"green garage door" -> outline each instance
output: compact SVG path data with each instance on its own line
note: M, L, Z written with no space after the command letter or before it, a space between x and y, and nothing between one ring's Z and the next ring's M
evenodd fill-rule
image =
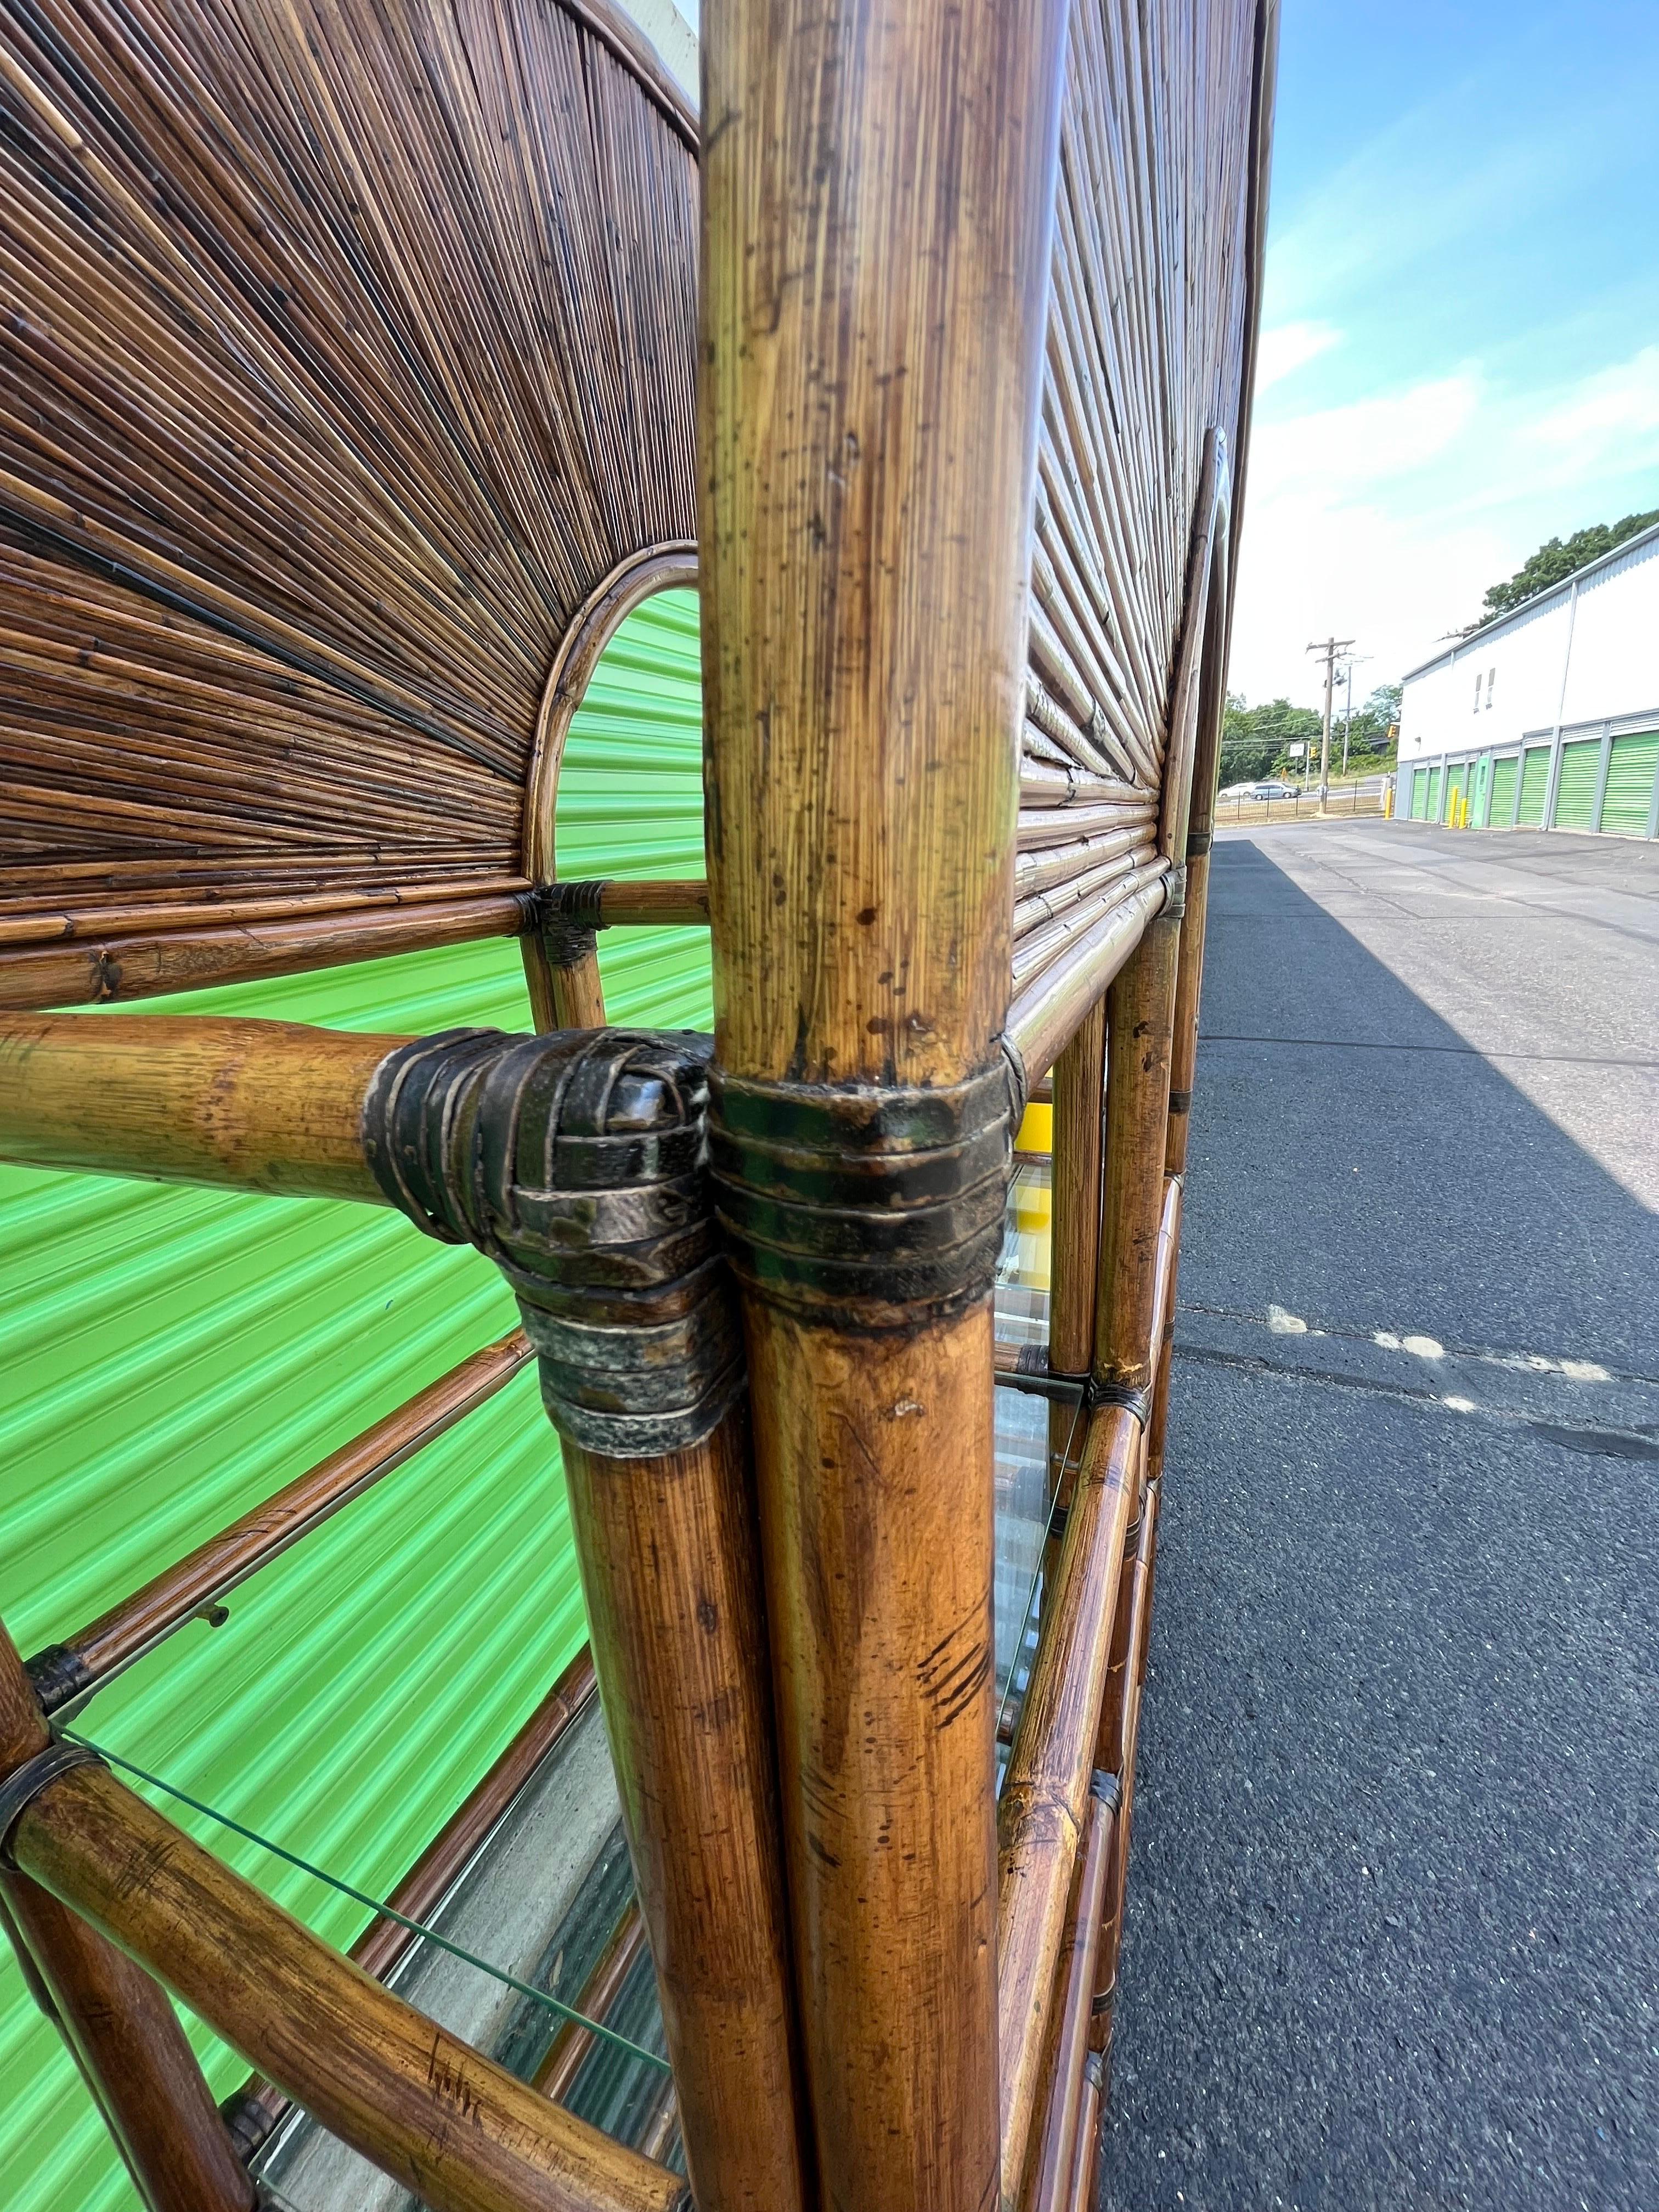
M1425 817L1429 821L1437 822L1442 817L1440 803L1443 771L1438 766L1429 771L1429 777Z
M1601 746L1600 738L1574 742L1563 747L1553 826L1559 829L1585 830L1594 829L1595 800L1599 777Z
M1443 810L1445 819L1449 822L1455 820L1455 809L1468 786L1468 763L1461 762L1451 765L1448 770L1446 803Z
M1493 764L1488 817L1489 827L1507 828L1510 826L1514 810L1515 793L1518 763L1515 757L1496 760Z
M1646 836L1653 799L1656 774L1659 772L1659 731L1617 737L1613 743L1601 824L1603 833L1641 837Z
M73 1629L517 1322L512 1296L487 1261L420 1237L386 1209L0 1167L0 1613L27 1652ZM497 1756L586 1634L556 1448L528 1369L496 1398L232 1595L222 1626L193 1623L98 1696L82 1724L94 1741L373 1894L384 1894ZM694 593L653 599L630 617L602 659L572 731L559 793L559 859L571 875L698 876L703 868L698 630ZM136 2212L137 2198L70 2061L32 2000L0 1938L0 2203L6 2212ZM505 939L147 1002L144 1012L249 1013L353 1029L422 1033L459 1024L530 1025L520 950ZM609 1011L617 1021L706 1027L710 1020L708 933L678 930L611 932L601 952ZM349 1943L366 1918L361 1905L146 1785L172 1816L332 1942ZM239 2084L247 2068L192 2024L218 2095Z
M1418 768L1413 771L1411 788L1410 818L1420 820L1426 818L1428 805L1429 772L1425 768Z
M1520 805L1516 826L1541 828L1549 770L1550 746L1544 744L1528 748L1524 755Z

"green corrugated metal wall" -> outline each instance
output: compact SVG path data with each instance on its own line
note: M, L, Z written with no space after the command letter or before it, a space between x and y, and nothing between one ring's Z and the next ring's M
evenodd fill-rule
M1535 828L1542 826L1544 806L1547 791L1551 748L1547 744L1528 748L1524 753L1522 776L1522 792L1516 826Z
M1594 829L1595 800L1599 777L1601 745L1600 738L1565 744L1562 749L1553 826L1559 829L1589 830Z
M1498 829L1510 828L1514 805L1517 760L1513 757L1494 761L1487 818L1489 826Z
M1613 740L1601 825L1603 833L1645 837L1653 800L1656 775L1659 773L1659 732L1625 734Z
M0 1610L26 1653L72 1629L514 1322L511 1297L482 1258L436 1245L380 1211L0 1169ZM191 1626L95 1699L80 1726L99 1741L370 1893L384 1894L519 1726L585 1634L556 1447L531 1372L232 1597L226 1626ZM562 873L696 876L703 872L696 601L675 592L636 611L606 652L573 731L561 785L558 841ZM6 2212L130 2212L136 2201L68 2060L28 2000L8 1950L0 1968L0 2197ZM363 1030L428 1031L465 1022L529 1026L519 951L505 941L156 1002L153 1011L240 1012ZM608 1008L617 1020L709 1026L707 932L660 930L602 941ZM205 1843L337 1943L362 1926L362 1908L215 1825L169 1806ZM218 2094L244 2077L241 2062L197 2031Z
M1426 804L1426 818L1431 822L1440 822L1443 814L1442 799L1443 769L1438 765L1430 770Z
M1410 814L1413 819L1423 819L1426 818L1429 781L1429 771L1422 767L1413 770L1411 791Z

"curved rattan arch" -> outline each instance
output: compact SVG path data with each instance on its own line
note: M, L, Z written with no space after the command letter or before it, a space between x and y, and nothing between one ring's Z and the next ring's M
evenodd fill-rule
M628 617L657 592L678 587L696 587L699 575L696 543L689 541L653 548L623 561L596 589L572 623L557 651L543 697L526 783L522 848L524 872L535 884L556 881L556 788L571 726L604 652Z

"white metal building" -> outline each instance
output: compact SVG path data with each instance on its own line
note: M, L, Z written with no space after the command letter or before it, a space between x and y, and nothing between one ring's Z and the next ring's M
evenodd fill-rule
M1659 525L1655 525L1409 673L1403 682L1396 811L1399 817L1444 822L1453 799L1465 795L1470 827L1571 829L1653 839L1659 835Z

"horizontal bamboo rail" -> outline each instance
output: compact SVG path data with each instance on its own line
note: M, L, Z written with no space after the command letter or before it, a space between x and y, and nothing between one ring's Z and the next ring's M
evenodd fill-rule
M1042 969L1019 991L1009 1010L1006 1035L1021 1055L1029 1084L1048 1072L1096 1001L1130 959L1147 927L1162 911L1167 894L1167 878L1161 873L1107 910L1068 946L1051 967Z
M474 898L277 920L149 930L129 936L106 935L64 945L0 955L0 1011L21 1011L82 1003L125 1002L210 986L301 974L357 962L519 933L525 927L522 901L513 894L495 893Z
M495 1395L533 1356L527 1337L517 1329L468 1358L92 1621L29 1659L27 1668L46 1712L56 1713L78 1705L211 1604L228 1595Z
M444 896L408 893L270 896L238 908L204 903L35 912L0 918L0 1012L34 1011L84 1003L129 1002L210 985L272 978L498 937L522 937L537 927L538 908L526 883L516 882L476 890L443 885ZM592 927L708 926L707 884L693 880L630 883L606 881L584 885Z
M423 1921L436 1909L537 1768L587 1709L598 1689L591 1651L584 1646L493 1765L384 1900L398 1919L377 1915L350 1947L346 1955L364 1972L383 1983L421 1937L403 1921ZM264 2142L289 2108L290 2100L256 2073L221 2108L243 2157L250 2157Z
M20 1164L301 1196L343 1198L386 1204L364 1152L362 1107L374 1071L402 1038L332 1031L287 1023L217 1018L69 1015L17 1017L0 1025L0 1158Z
M413 883L395 891L342 884L336 889L210 896L201 886L179 886L169 891L151 889L141 902L119 890L61 896L50 905L29 899L0 896L0 970L18 948L88 944L197 929L244 929L255 923L319 919L334 924L359 913L398 911L434 903L451 905L525 896L532 886L521 875L497 875L468 880Z
M80 1766L48 1783L27 1805L11 1829L10 1850L20 1869L147 1969L225 2041L344 2142L437 2212L687 2212L690 2196L680 2179L599 2135L404 2003L213 1857L100 1767Z
M1003 2199L1015 2203L1024 2183L1042 2081L1042 2065L1073 1869L1083 1837L1126 1534L1138 1480L1141 1437L1139 1422L1123 1407L1106 1407L1093 1414L1067 1521L1055 1591L1047 1613L999 1805L998 1930L999 2018Z

